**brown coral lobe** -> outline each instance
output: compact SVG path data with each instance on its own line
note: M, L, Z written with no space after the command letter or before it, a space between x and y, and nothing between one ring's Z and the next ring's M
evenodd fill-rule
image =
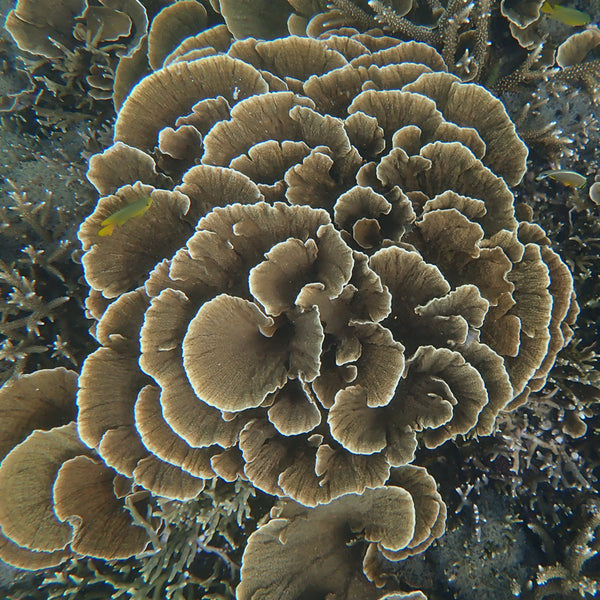
M530 392L541 389L557 354L570 338L575 309L570 273L538 226L517 220L512 189L523 177L527 152L502 104L481 86L459 80L430 45L359 34L344 37L334 34L315 39L292 36L265 42L249 38L206 51L207 36L193 36L169 54L156 50L155 71L134 87L117 115L114 145L91 160L89 175L103 197L79 230L99 349L87 357L79 378L77 427L86 450L59 457L55 485L56 539L42 548L108 556L102 548L87 549L97 526L63 494L74 477L94 487L106 484L108 467L154 495L185 501L197 496L210 478L244 479L263 492L283 498L283 510L249 537L238 598L252 598L266 585L265 597L293 599L311 591L341 599L350 580L369 598L379 599L383 559L399 560L422 551L444 532L446 512L431 475L413 463L418 448L434 449L461 436L490 435L500 412L526 402ZM143 194L153 198L150 210L107 236L96 235L106 216ZM280 574L292 564L308 572L289 589L279 590ZM304 551L307 536L328 555L322 564ZM141 542L134 531L122 548L132 553ZM7 516L8 533L31 548L35 541L14 532ZM354 545L366 549L359 562Z
M216 411L223 423L236 423L247 478L270 493L285 494L311 505L384 484L389 466L411 463L418 443L433 448L458 435L492 432L495 414L539 385L565 337L559 325L567 314L572 282L537 238L517 222L511 188L524 174L526 150L500 102L478 85L463 83L443 70L443 62L430 47L396 42L383 50L370 50L365 36L356 36L350 62L326 36L322 41L293 37L280 40L234 42L229 52L158 69L134 89L117 118L115 149L125 141L144 154L162 145L162 132L184 121L192 128L197 107L212 98L225 97L226 113L197 129L199 166L181 154L168 173L180 194L190 194L190 213L201 217L195 232L171 259L157 265L145 284L150 303L142 333L140 365L158 385L164 418L191 445L221 443L200 429L192 434L174 408L188 406L191 414ZM244 172L243 191L225 199L216 190L230 193L222 182L238 178ZM157 100L167 81L178 102L167 105ZM335 480L334 472L354 464L356 479ZM106 296L114 296L113 285L94 280L94 286ZM173 323L170 341L161 343L161 323ZM332 76L339 87L333 104L326 97ZM297 71L298 57L306 55L313 70ZM94 178L101 182L104 160L94 161ZM158 236L159 222L148 221L147 236ZM138 121L140 111L153 116L151 128ZM90 357L83 370L88 378L96 369ZM551 310L553 296L563 298L560 309ZM428 66L425 73L415 61L422 54ZM105 238L101 243L116 247L118 239ZM357 119L370 125L359 134ZM262 432L250 445L249 431ZM174 389L186 391L175 403ZM209 78L216 68L221 74L217 81ZM190 74L204 72L202 82ZM88 256L96 251L90 238ZM221 169L218 180L209 169ZM225 445L238 445L235 435ZM81 229L90 229L93 216Z

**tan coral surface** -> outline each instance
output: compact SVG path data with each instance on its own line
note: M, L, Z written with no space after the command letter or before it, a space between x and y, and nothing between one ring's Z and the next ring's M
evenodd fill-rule
M79 422L84 439L121 472L144 485L136 465L147 449L183 471L189 453L202 451L216 473L225 459L260 489L312 506L386 483L390 468L411 463L418 444L433 448L458 435L491 433L499 410L525 402L530 390L541 388L555 355L570 337L572 286L570 275L537 225L517 222L511 188L524 174L526 151L501 103L480 86L463 83L447 72L438 54L424 44L388 41L386 49L371 51L365 35L345 38L334 35L322 40L294 37L264 42L249 39L233 43L227 53L170 64L141 81L125 102L115 125L115 145L93 159L90 175L106 195L81 229L87 282L109 299L120 296L98 323L99 331L112 327L125 299L135 293L140 299L128 320L142 326L117 336L97 335L102 347L85 361L79 398ZM156 197L151 209L101 239L97 234L102 218L128 203L134 188ZM158 407L155 427L190 449L177 458L161 451L137 406L148 401L148 384ZM94 382L111 376L122 369L123 405L102 400ZM138 440L130 458L118 451L129 467L116 465L109 437L121 440L126 430ZM165 154L166 131L191 143L188 152ZM166 192L135 181L164 186L155 174L160 170L171 179ZM192 236L188 226L200 219ZM88 436L88 422L98 432Z
M293 37L265 42L249 39L234 42L227 52L194 58L197 39L184 41L185 50L140 82L125 100L116 120L114 145L92 159L89 176L103 196L79 232L99 348L86 359L79 379L77 424L80 438L114 470L153 494L183 500L198 495L209 477L244 478L266 493L288 499L308 514L326 514L345 504L341 520L387 494L403 494L414 513L412 524L391 541L363 530L372 547L362 568L368 581L377 581L380 556L395 560L423 550L443 532L445 509L426 473L411 465L418 447L435 448L456 437L491 434L499 411L526 402L530 391L540 389L556 355L570 337L575 310L570 273L537 224L517 221L511 189L524 176L527 151L501 103L483 88L449 74L441 57L429 45L361 34L314 39ZM106 218L118 221L112 235L98 236ZM133 209L144 197L152 200L146 213ZM254 541L276 545L277 533ZM331 553L334 559L344 544L337 540ZM86 458L67 470L74 475ZM368 513L375 531L379 516Z
M148 493L131 494L131 484L98 459L97 455L82 443L74 420L77 373L59 367L22 376L0 388L0 491L0 559L19 568L38 569L58 565L74 553L110 560L129 557L142 551L148 542L146 531L132 523L131 516L124 506L124 496L131 496L131 500L141 501Z

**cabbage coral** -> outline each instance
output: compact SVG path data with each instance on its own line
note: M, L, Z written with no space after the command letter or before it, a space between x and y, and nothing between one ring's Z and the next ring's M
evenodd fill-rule
M18 0L14 9L9 12L5 24L6 28L15 40L20 49L50 62L54 70L62 76L60 81L46 80L47 86L63 96L74 89L83 89L92 99L103 100L112 98L114 73L119 57L133 53L139 49L147 32L148 19L145 7L137 0L119 2L76 0L64 0L60 2L40 2L28 0Z
M368 580L377 581L373 554L395 560L423 549L443 532L443 503L424 490L426 473L406 475L418 447L434 448L458 436L490 434L499 411L525 403L531 390L540 390L558 351L567 343L576 311L570 274L537 224L517 221L511 189L523 177L527 153L501 103L484 89L447 73L443 59L428 45L360 34L313 39L293 37L265 42L250 39L234 42L225 54L212 48L200 59L190 39L130 93L117 116L114 145L91 160L89 176L103 196L80 230L86 278L92 290L89 306L98 319L95 332L100 347L86 359L78 384L78 434L115 470L155 494L183 500L196 495L207 477L246 478L257 488L301 505L317 521L341 506L340 524L354 509L375 524L390 517L364 508L389 494L403 496L408 517L400 519L402 533L367 534L372 562L362 564ZM116 226L111 235L98 235L109 216L144 197L152 198L149 210ZM255 538L252 548L271 539L281 522ZM371 531L361 516L351 527Z
M129 557L143 551L149 541L145 530L133 524L129 513L124 508L125 496L132 502L143 500L148 492L132 492L130 483L104 464L79 438L74 417L77 373L62 368L54 368L19 377L0 389L0 411L2 426L0 430L0 557L7 563L26 569L39 569L57 565L74 554L102 557L108 560Z

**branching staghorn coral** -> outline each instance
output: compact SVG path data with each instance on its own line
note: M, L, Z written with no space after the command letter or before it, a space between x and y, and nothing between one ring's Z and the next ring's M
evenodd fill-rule
M525 61L514 71L491 83L490 87L498 94L509 91L516 91L521 85L545 81L547 92L561 95L571 88L572 84L583 87L593 102L597 104L600 75L600 59L596 58L597 53L596 49L600 44L600 30L596 27L591 27L583 31L571 35L554 50L550 45L542 40L533 45Z
M428 9L438 18L433 26L417 26L380 0L374 0L369 3L377 15L376 19L392 32L405 38L425 42L439 49L450 71L456 73L465 81L477 80L486 64L489 44L489 24L491 13L495 0L449 0L444 8L438 0L427 0Z
M367 2L356 0L291 0L278 2L278 10L271 13L268 20L275 34L264 33L265 24L246 3L239 0L224 0L220 3L228 10L222 11L226 23L236 38L253 37L272 37L279 34L286 18L289 33L318 38L322 33L351 28L374 35L381 35L381 28L388 34L401 39L424 42L436 48L442 55L450 71L466 81L486 81L492 86L501 75L502 86L515 85L547 76L547 68L531 70L531 64L537 60L536 48L540 48L546 37L536 31L534 21L540 18L540 10L543 0L519 2L492 0L374 0ZM518 52L503 47L503 55L491 53L496 45L491 33L492 19L501 14L499 21L501 27L510 26L510 31L520 45L530 51L523 64L508 76L504 73L510 64L518 60ZM232 16L236 10L244 16L233 23ZM524 26L523 15L530 26Z
M69 213L56 205L50 192L43 193L40 199L31 199L26 191L18 188L8 180L13 189L7 194L5 206L0 207L0 239L7 261L0 261L0 348L1 382L19 373L47 365L49 359L54 364L77 365L81 354L74 347L82 337L69 323L73 309L81 305L83 289L73 277L77 269L70 256L76 247L72 239L73 229Z
M584 31L570 36L564 43L560 45L557 51L556 61L560 69L557 76L560 80L570 82L574 81L581 84L597 103L600 98L600 61L597 50L600 45L600 28L592 27Z
M580 308L577 331L572 343L559 354L554 368L544 391L566 413L560 418L566 433L575 437L585 431L584 421L594 416L600 395L598 328L597 309L600 290L595 274L600 267L599 253L600 249L600 231L598 207L585 197L585 191L581 195L559 185L553 186L547 184L540 189L539 185L527 183L520 192L520 198L531 205L536 220L544 229L555 246L560 245L563 258L571 270ZM587 139L583 133L582 139L577 141L577 147L572 159L581 164L581 155L586 151ZM588 127L595 127L592 118ZM592 160L589 168L595 168ZM584 162L582 172L586 173Z
M58 307L68 301L68 297L59 297L47 302L41 297L36 294L35 284L13 268L0 261L0 280L3 290L4 302L0 324L0 335L2 335L2 345L0 351L0 360L5 362L13 363L12 374L24 371L26 360L35 353L48 352L48 347L36 343L40 335L40 327L54 320L54 313Z
M600 360L599 354L590 346L584 347L582 341L575 339L557 358L556 365L549 380L550 385L560 390L560 395L575 408L580 411L590 405L600 401L600 374L598 367ZM572 422L573 431L583 428L577 422L581 419L575 415L567 418Z
M564 551L564 557L563 561L554 565L540 567L536 582L538 586L535 591L534 598L538 600L560 596L565 597L571 594L576 594L581 597L595 597L600 590L600 585L596 578L586 575L584 571L586 562L598 555L598 542L597 531L600 524L600 504L596 496L590 498L579 507L581 514L580 519L575 528L576 533Z
M450 71L469 81L478 79L486 63L489 43L489 23L495 0L449 0L445 3L438 0L403 0L396 2L374 0L367 3L368 7L351 0L334 0L330 2L318 2L314 3L289 1L295 11L287 22L291 33L311 35L317 37L326 30L344 27L352 27L369 32L382 28L387 32L402 39L424 42L440 51ZM322 12L314 12L317 6ZM245 34L252 35L252 31Z

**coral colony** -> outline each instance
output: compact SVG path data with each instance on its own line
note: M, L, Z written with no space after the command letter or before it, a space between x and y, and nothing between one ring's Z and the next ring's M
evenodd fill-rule
M6 18L6 28L27 57L20 66L28 86L5 100L6 123L22 127L46 114L40 136L67 126L53 102L96 115L99 133L114 106L111 140L102 134L87 136L87 175L98 197L79 224L76 237L49 196L36 203L15 187L1 212L2 234L25 246L21 258L0 261L0 365L0 559L19 573L1 588L7 598L114 598L188 600L193 598L374 600L484 597L591 598L600 587L596 561L599 518L597 434L598 193L589 171L539 158L586 152L582 135L569 137L553 123L528 129L541 104L532 100L516 115L495 95L552 93L559 86L580 86L597 101L599 30L590 23L585 6L539 0L235 1L126 2L120 5L78 0L61 3L53 20L45 3L19 0ZM476 591L500 571L503 588ZM559 41L548 23L568 29ZM528 556L511 564L511 548Z

